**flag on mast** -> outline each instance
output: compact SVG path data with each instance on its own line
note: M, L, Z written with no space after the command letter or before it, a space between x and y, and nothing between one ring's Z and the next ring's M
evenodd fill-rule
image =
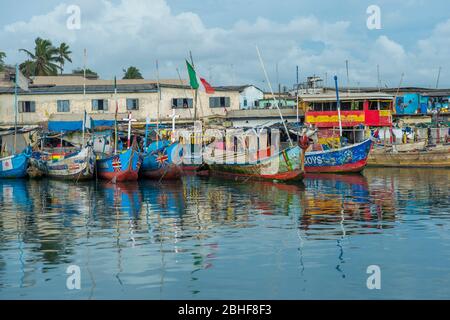
M201 86L199 86L199 82L201 82L205 92L208 94L211 94L215 92L214 88L207 82L204 78L198 77L196 72L190 63L186 60L186 63L188 71L191 89L197 89Z
M202 84L205 89L205 91L207 94L211 94L215 93L215 91L213 87L203 78L200 77L200 80Z

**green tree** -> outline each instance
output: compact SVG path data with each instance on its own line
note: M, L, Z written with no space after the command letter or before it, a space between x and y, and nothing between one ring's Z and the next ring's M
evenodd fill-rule
M69 56L73 53L70 50L69 46L65 43L63 41L57 49L58 61L58 62L60 66L60 70L61 74L62 74L64 67L65 62L67 61L71 63L72 63L71 57Z
M6 54L4 52L0 51L0 71L3 71L4 65L5 65L4 60L6 58Z
M94 77L98 77L98 74L90 69L86 68L86 76L89 77L89 76ZM72 71L73 76L74 75L79 75L83 76L84 74L84 69L79 68Z
M127 70L123 69L124 75L122 79L143 79L142 75L139 70L135 67L133 66L129 66Z
M57 63L59 62L58 49L53 46L51 41L44 39L40 38L36 38L35 43L35 48L33 53L25 49L18 50L27 53L29 59L20 65L20 68L23 74L27 76L44 76L57 75L57 72L60 68ZM31 74L27 74L27 72L31 72Z

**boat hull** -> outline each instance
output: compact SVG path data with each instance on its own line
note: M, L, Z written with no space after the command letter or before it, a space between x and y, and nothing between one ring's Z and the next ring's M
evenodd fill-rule
M182 149L178 143L171 143L167 141L159 141L153 143L148 147L147 151L143 156L143 160L140 172L141 177L150 179L169 180L180 179L183 174L183 170L181 166L181 161L179 166L176 162L182 159ZM178 155L178 157L174 156Z
M6 157L0 159L0 179L4 179L25 178L27 175L27 169L29 161L30 154L27 152L23 152L23 153Z
M207 158L207 162L209 166L211 175L238 180L269 180L290 181L303 179L304 175L304 171L301 165L301 156L303 152L298 146L294 147L288 148L270 157L256 161L256 163L239 163L227 164L215 163Z
M137 180L139 171L142 161L140 153L133 149L129 149L119 154L105 157L101 159L97 159L97 173L99 178L114 181L112 182L132 181Z
M333 150L310 152L306 152L305 159L305 173L354 173L361 172L366 167L368 158L373 142L370 138L360 143L339 149Z
M441 146L436 148L432 148L428 150L405 152L397 152L397 153L381 150L373 150L370 155L368 161L368 166L375 167L406 167L429 168L450 168L450 146Z
M31 163L34 168L33 173L34 177L39 177L38 172L42 172L44 176L54 179L79 181L92 179L95 171L95 156L92 147L86 147L74 154L57 161L49 160L45 161L46 158L51 158L51 154L40 154L41 159L33 158Z

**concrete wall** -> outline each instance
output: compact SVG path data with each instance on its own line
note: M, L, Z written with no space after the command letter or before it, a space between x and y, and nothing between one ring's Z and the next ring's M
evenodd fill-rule
M261 99L263 99L264 95L262 91L257 88L253 86L248 86L250 87L247 87L241 92L240 97L240 105L241 109L250 109L255 108L255 102ZM244 100L247 100L247 106L244 106Z
M89 114L109 114L114 115L115 111L115 102L113 93L101 94L86 94L85 98L81 92L78 94L28 94L19 96L19 101L35 101L36 105L36 112L30 113L18 113L18 124L34 124L47 121L53 115L61 114L82 115L86 109ZM119 113L126 113L126 99L139 99L139 110L132 111L132 117L140 121L144 121L148 115L153 122L157 119L159 94L158 92L153 92L149 93L118 93L117 98L119 109ZM205 117L215 115L225 115L225 108L209 108L209 97L229 97L231 106L227 110L239 110L239 92L235 91L216 91L216 93L210 95L200 91L197 108L197 117ZM172 112L172 98L193 98L194 94L193 90L178 88L161 88L160 113L160 120L168 119ZM0 94L0 124L14 124L14 96L11 94ZM91 99L104 99L108 100L108 111L93 111ZM194 115L194 108L188 109L176 109L176 114L181 116L179 119L192 119ZM70 100L70 112L57 112L57 100Z

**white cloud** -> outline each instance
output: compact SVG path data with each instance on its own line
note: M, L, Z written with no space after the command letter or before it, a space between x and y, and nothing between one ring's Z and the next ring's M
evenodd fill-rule
M118 4L105 0L79 0L82 13L81 30L69 30L65 27L67 16L66 9L69 4L60 4L47 14L33 17L27 21L21 21L5 26L0 31L0 42L6 44L9 59L23 59L24 55L16 53L18 48L32 48L34 38L38 36L49 38L56 43L64 41L69 43L74 53L74 67L82 66L82 50L87 47L89 55L89 66L106 78L121 74L122 69L129 65L137 65L145 76L151 78L155 76L155 60L159 59L162 77L177 78L175 67L179 67L185 77L184 59L188 57L189 49L193 52L199 71L208 77L211 72L213 84L223 84L251 82L261 86L263 77L254 46L259 45L272 80L275 81L275 66L278 62L281 82L290 85L295 81L295 66L299 64L302 77L312 74L324 75L326 71L331 80L332 74L345 75L345 59L350 61L350 76L352 84L376 85L376 65L380 64L383 79L390 85L397 85L400 73L405 72L407 82L418 84L430 83L434 75L424 72L438 63L445 67L450 48L450 20L436 26L428 38L418 41L415 49L409 52L398 42L385 35L380 35L375 41L354 33L348 21L329 22L320 20L314 16L297 17L285 22L276 22L264 17L257 17L253 20L240 20L230 27L207 27L198 14L187 11L175 14L164 0L121 0ZM318 44L314 49L310 44Z

